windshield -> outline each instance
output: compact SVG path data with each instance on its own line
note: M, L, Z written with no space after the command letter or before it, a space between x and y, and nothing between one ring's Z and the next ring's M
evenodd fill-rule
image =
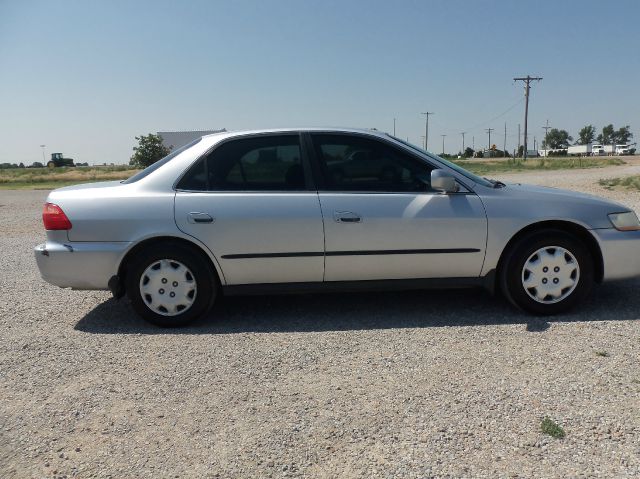
M147 176L171 160L184 151L195 145L200 142L202 138L201 137L177 149L158 161L127 179L120 183L127 184L134 183Z
M442 163L476 183L488 187L493 187L495 184L468 171L456 164L431 153L415 145L391 135L387 135L390 137L406 146L423 155L425 155Z

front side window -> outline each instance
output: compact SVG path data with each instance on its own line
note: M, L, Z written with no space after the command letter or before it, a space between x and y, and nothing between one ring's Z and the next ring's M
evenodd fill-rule
M389 135L394 140L408 147L422 155L433 158L466 177L478 184L488 187L493 187L493 183L485 178L482 178L470 172L456 164L427 151L417 146L393 136Z
M262 136L228 141L219 146L193 166L178 184L178 189L203 191L299 191L305 189L304 171L301 159L301 152L298 135L280 135L276 136Z
M314 148L319 159L326 179L326 189L332 191L410 192L420 192L431 191L430 180L431 166L391 146L379 141L358 136L327 134L312 134Z

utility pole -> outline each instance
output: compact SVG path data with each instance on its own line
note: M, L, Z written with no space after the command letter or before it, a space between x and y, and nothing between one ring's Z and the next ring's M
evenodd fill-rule
M488 134L488 140L489 142L488 149L491 150L491 131L492 131L496 130L492 128L489 128L485 130Z
M461 132L462 138L462 154L464 157L465 149L465 133L467 132Z
M474 151L475 153L475 136L472 136L472 148Z
M422 112L421 114L426 116L425 135L425 143L424 141L425 146L424 149L427 150L428 146L428 141L429 119L429 115L433 115L435 113L433 112Z
M506 158L506 146L507 130L507 126L505 121L504 130L504 135L503 152L503 153Z
M42 148L43 165L45 165L46 167L45 152L45 147L47 146L43 144L39 146Z
M548 141L548 131L551 127L549 125L549 121L547 118L546 122L546 126L544 126L541 128L545 130L545 136L544 141L545 147L544 146L545 155L543 156L547 157Z
M393 121L393 135L396 136L396 119L394 116Z
M519 152L521 143L520 142L521 135L520 130L521 126L522 125L518 124L518 148L517 150L519 154Z
M527 155L527 145L528 123L528 110L530 89L530 85L531 81L540 81L544 78L540 77L532 77L528 74L527 77L520 77L514 78L514 81L523 81L525 85L525 111L524 134L524 154L523 156L526 161Z
M445 137L447 136L446 134L442 134L442 152L443 156L445 152Z

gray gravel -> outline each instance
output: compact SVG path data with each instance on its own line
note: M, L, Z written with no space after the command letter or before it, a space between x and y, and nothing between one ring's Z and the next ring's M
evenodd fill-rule
M158 330L139 320L125 301L115 302L107 293L60 290L40 280L32 255L32 247L44 238L39 217L45 192L0 191L0 256L0 478L77 477L640 477L640 280L600 286L586 305L575 313L546 322L522 314L480 291L415 292L273 297L226 298L215 307L213 317L181 331ZM594 186L591 178L576 179L582 172L567 174L571 187L612 196L620 195ZM567 437L558 440L540 433L540 422L547 415L563 427ZM513 178L557 184L558 174L528 174ZM622 200L640 211L640 193L627 193Z

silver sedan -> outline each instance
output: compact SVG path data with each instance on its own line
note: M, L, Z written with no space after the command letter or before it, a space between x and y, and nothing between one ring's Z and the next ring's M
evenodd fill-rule
M635 213L624 206L604 199L568 191L488 180L470 173L456 165L390 135L374 131L335 129L291 129L225 133L206 136L180 149L127 180L74 186L51 191L42 213L48 240L34 249L42 278L55 285L77 289L110 289L116 298L127 294L138 314L159 326L180 326L206 314L219 295L442 287L481 287L500 292L516 306L534 314L557 314L576 306L588 295L594 283L640 276L640 224Z

